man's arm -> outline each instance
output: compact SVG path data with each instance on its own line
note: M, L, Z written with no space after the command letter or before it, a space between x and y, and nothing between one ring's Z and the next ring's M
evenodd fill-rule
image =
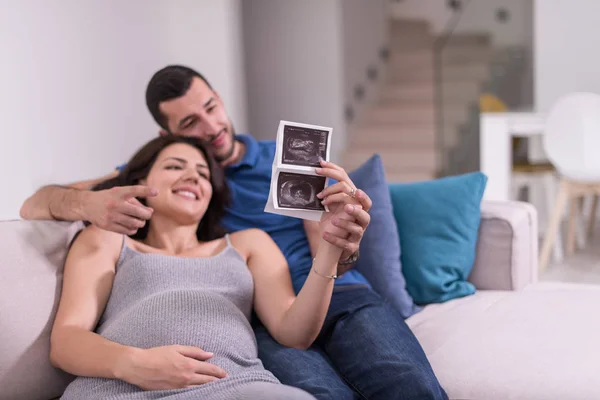
M51 219L73 221L84 220L85 218L83 209L85 204L89 199L86 198L90 189L97 184L118 175L118 171L115 171L110 174L98 179L76 182L65 186L57 185L50 185L42 187L31 196L25 200L21 207L20 212L21 218L31 220L47 220Z
M74 183L67 186L50 185L42 188L24 202L21 208L20 214L23 219L50 219L72 221L88 221L102 229L122 234L133 235L151 218L153 210L140 202L137 198L145 198L158 195L156 190L144 185L124 186L116 186L109 189L94 191L89 191L92 187L99 183L117 176L118 172L116 171L106 176L98 179Z
M88 199L86 197L90 189L97 184L117 176L119 171L115 171L110 174L103 177L91 180L76 182L65 186L57 185L49 185L41 188L31 196L27 198L21 207L20 212L21 218L31 220L47 220L51 219L72 221L85 220L83 208Z

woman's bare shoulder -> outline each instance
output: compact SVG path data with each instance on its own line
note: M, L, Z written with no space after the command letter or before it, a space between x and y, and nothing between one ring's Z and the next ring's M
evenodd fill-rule
M251 254L252 250L257 249L268 242L272 241L269 235L263 230L255 228L249 228L229 234L232 245L239 251L247 256Z
M104 251L109 254L118 256L120 252L123 242L123 235L118 233L113 232L102 229L94 225L89 225L80 231L77 236L73 241L69 252L76 252L85 251L89 252L100 251Z
M263 240L270 239L270 236L264 231L260 229L256 228L250 228L242 230L229 234L229 235L232 240L247 242L251 242Z

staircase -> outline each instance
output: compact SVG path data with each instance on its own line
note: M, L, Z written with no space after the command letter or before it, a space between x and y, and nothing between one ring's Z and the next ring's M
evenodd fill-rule
M487 80L481 85L480 92L498 96L509 108L518 109L527 106L527 99L524 95L523 90L524 85L528 85L526 73L527 63L527 49L520 46L512 46L494 49L489 66L490 73ZM452 144L445 149L445 162L441 172L442 176L455 175L480 170L480 151L479 147L480 131L479 120L481 111L478 104L474 101L466 104L469 110L467 121L459 125L458 129L454 128L457 136Z
M343 166L348 170L356 168L375 152L381 155L389 182L407 182L433 179L437 169L435 142L435 99L433 65L432 37L429 33L429 26L425 21L395 21L390 27L390 50L386 81L382 86L376 100L349 126L347 147L342 159Z
M389 182L409 182L433 179L443 170L447 151L459 143L459 127L468 121L470 107L477 102L481 84L489 77L492 52L488 37L481 35L454 36L441 53L442 73L441 93L436 86L434 47L435 37L431 34L428 22L420 20L393 20L390 26L390 52L386 80L382 86L376 100L369 105L358 118L349 125L347 146L341 163L348 170L355 169L374 153L381 155ZM443 97L443 113L439 113L437 97L438 92ZM437 125L439 116L441 116L441 131Z

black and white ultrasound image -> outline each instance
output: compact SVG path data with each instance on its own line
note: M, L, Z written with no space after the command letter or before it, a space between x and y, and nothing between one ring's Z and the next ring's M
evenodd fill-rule
M286 208L325 211L325 208L316 196L321 191L325 188L326 181L326 177L315 176L302 174L280 172L278 178L277 186L278 190L277 194L278 206L282 208Z
M328 132L323 130L291 126L284 126L282 149L282 163L287 164L312 167L320 167L320 158L326 159L328 140Z

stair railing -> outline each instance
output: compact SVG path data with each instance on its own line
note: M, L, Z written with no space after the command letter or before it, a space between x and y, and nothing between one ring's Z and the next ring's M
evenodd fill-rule
M444 49L454 33L463 16L466 9L470 4L472 0L451 0L446 3L453 11L444 28L441 35L434 41L433 48L434 78L434 90L436 126L435 144L437 160L437 176L443 175L444 166L447 162L447 151L444 119L443 66L442 58Z

